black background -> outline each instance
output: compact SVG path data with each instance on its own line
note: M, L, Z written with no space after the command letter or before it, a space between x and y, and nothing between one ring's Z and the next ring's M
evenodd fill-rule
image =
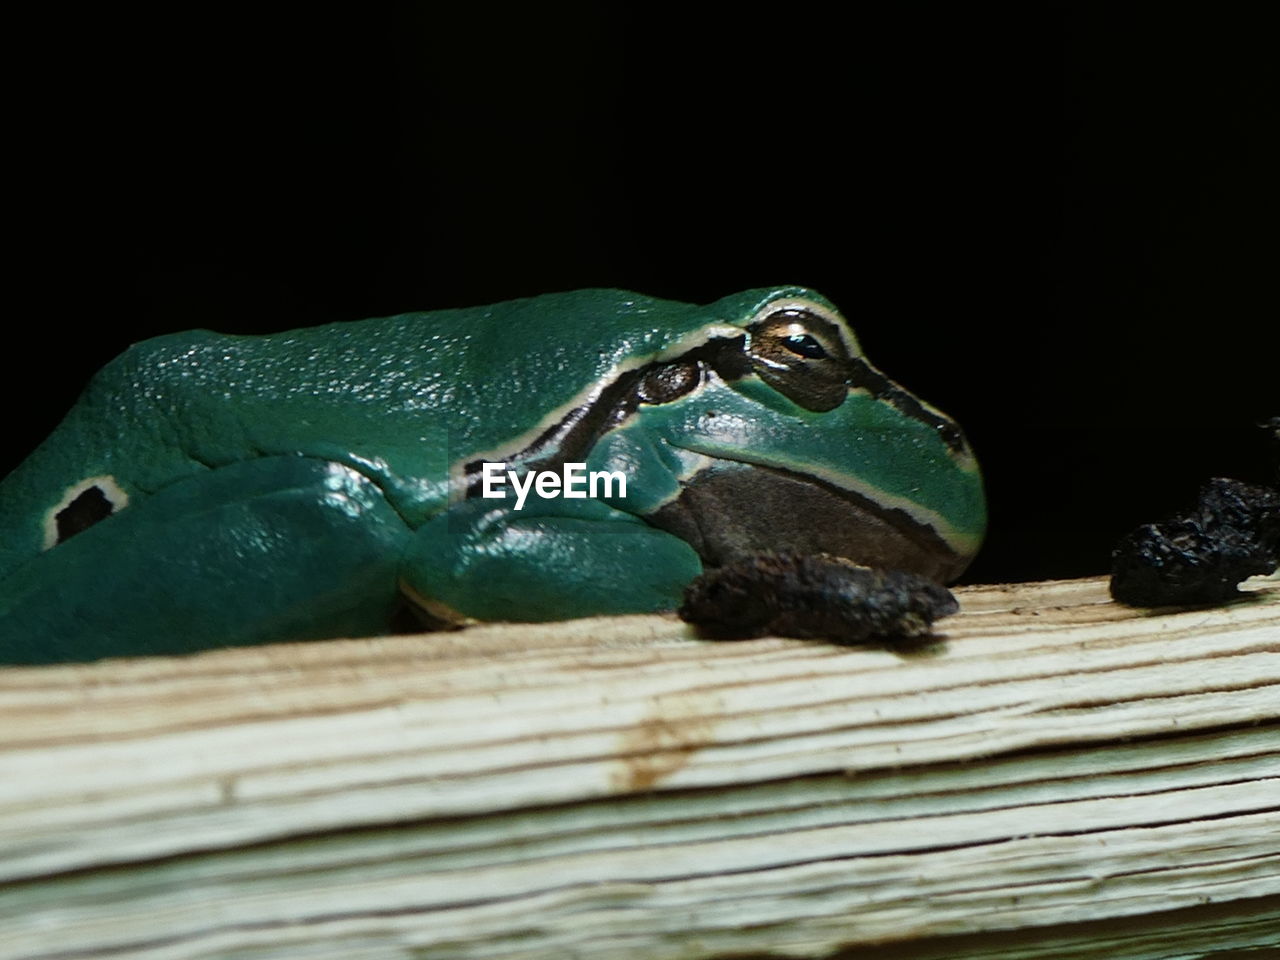
M701 303L747 287L799 282L824 292L852 320L872 361L964 424L986 469L992 524L988 545L966 580L1019 580L1102 572L1115 535L1183 504L1210 474L1262 479L1270 461L1255 421L1280 412L1277 268L1277 148L1273 34L1242 5L1057 5L843 7L847 20L792 4L767 15L670 15L618 5L530 5L445 14L428 5L349 5L331 12L273 5L47 14L10 35L28 65L9 93L11 286L3 399L10 414L1 471L12 467L61 417L93 370L135 339L196 326L248 333L589 286L612 286Z

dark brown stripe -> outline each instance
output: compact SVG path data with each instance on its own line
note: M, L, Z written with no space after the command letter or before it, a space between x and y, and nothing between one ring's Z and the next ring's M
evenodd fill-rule
M505 462L520 462L532 469L555 469L565 462L584 462L589 452L603 435L627 420L641 404L671 401L692 391L704 381L707 370L713 370L724 380L735 380L750 372L750 364L743 354L745 337L713 339L671 360L655 362L623 373L603 388L594 401L575 407L563 419L544 430L530 445L507 456ZM683 375L678 379L689 388L679 392L671 389L656 396L653 383L677 378L665 377L665 368L695 367L698 376ZM486 461L476 460L465 464L468 497L479 496L482 466Z
M958 455L965 452L967 444L962 432L955 422L924 407L918 399L871 366L863 358L854 358L850 364L850 386L866 389L874 399L886 401L905 415L934 429L952 452Z

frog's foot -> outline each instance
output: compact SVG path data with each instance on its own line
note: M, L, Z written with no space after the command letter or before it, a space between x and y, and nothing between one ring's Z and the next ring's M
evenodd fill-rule
M871 569L837 556L785 552L754 554L707 572L690 584L678 613L706 636L719 639L742 639L770 634L791 637L815 637L843 643L882 642L915 645L930 632L933 620L958 612L958 602L944 586L904 571Z
M199 474L135 502L36 557L0 583L0 663L42 663L91 660L111 656L184 653L211 647L385 632L397 605L396 567L412 533L369 479L341 464L303 457L273 457L241 462Z

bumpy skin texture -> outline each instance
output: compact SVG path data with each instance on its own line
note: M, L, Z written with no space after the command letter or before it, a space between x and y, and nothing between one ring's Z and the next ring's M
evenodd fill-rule
M575 291L477 308L400 315L250 338L194 330L134 345L98 374L59 428L0 487L0 662L47 662L386 631L406 602L438 621L531 620L675 609L684 586L709 563L768 548L839 554L944 580L958 576L980 544L986 516L978 468L958 427L867 364L848 325L821 296L798 287L751 290L702 307L609 290ZM478 497L480 462L498 462L518 473L584 461L589 471L622 471L628 489L584 499L530 497L525 506Z

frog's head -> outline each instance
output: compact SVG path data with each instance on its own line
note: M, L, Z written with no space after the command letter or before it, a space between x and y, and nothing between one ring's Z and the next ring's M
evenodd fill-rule
M960 575L978 551L986 524L981 476L971 449L957 423L884 376L866 359L848 323L826 299L804 288L784 287L737 294L706 307L697 346L648 367L637 415L679 460L679 491L646 511L649 521L690 541L708 563L719 564L736 555L770 549L833 553L870 565L904 569L947 582Z
M479 447L459 467L459 489L479 495L479 472L485 462L500 461L528 470L585 461L590 469L623 473L627 493L603 499L687 540L711 566L746 553L783 549L841 555L865 564L902 569L943 581L957 578L978 550L986 523L981 477L970 447L955 422L887 378L867 361L849 325L828 300L802 287L750 290L701 307L658 300L623 291L594 290L546 296L508 305L507 323L496 325L485 351L499 369L527 372L502 379L506 417L524 426L515 438ZM551 408L535 421L526 384L539 382ZM537 328L544 351L529 351L527 339L510 334L521 327Z

